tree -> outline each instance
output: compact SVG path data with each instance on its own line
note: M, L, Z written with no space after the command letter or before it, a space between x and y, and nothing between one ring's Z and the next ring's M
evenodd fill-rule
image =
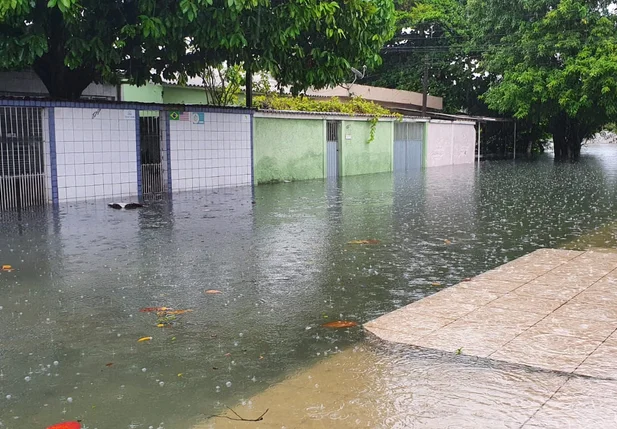
M265 70L295 91L311 86L320 87L344 81L350 65L358 62L379 63L379 49L392 32L392 0L85 0L0 0L0 68L7 69L33 68L54 98L76 99L90 82L115 82L124 77L131 83L142 84L148 81L160 82L162 78L183 81L188 77L202 74L205 67L225 63L231 66L244 64L250 78L254 71Z
M52 98L73 100L79 98L83 90L91 83L116 83L122 75L129 76L131 81L140 84L150 80L152 67L160 68L161 53L181 50L184 43L173 25L179 17L175 0L130 1L98 0L0 0L0 69L20 70L31 67L44 83Z
M465 12L466 0L397 0L395 4L396 12L396 32L393 38L386 43L383 53L384 60L383 65L365 79L369 84L419 92L423 91L423 74L428 67L428 92L432 95L444 97L444 111L454 113L464 111L471 113L485 113L487 107L477 99L485 87L483 76L474 74L475 65L480 54L469 50L470 32Z
M484 97L489 107L539 125L552 134L556 160L574 160L578 158L582 142L617 117L617 16L610 12L610 1L564 0L503 1L499 0L470 0L469 9L473 23L477 25L477 41L486 49L481 67L496 76Z

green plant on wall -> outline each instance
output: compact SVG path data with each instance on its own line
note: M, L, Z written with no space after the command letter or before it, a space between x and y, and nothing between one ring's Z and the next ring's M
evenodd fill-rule
M361 114L372 116L367 120L371 124L370 135L367 143L371 142L375 139L376 128L380 118L387 116L395 117L398 119L403 117L399 114L391 111L371 101L366 100L361 97L353 97L347 102L342 101L336 97L328 100L317 100L306 97L297 97L281 96L274 94L270 94L265 96L256 97L254 104L256 108L268 110L291 111L339 113L350 115Z

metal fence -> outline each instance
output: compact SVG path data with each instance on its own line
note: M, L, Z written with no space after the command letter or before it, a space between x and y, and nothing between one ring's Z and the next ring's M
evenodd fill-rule
M45 146L42 116L42 109L33 107L0 107L0 210L25 208L43 204L48 200L46 194L45 155L44 150Z
M156 197L166 192L162 162L161 149L161 142L163 138L161 134L160 117L160 111L140 111L139 126L142 187L142 193L144 197Z

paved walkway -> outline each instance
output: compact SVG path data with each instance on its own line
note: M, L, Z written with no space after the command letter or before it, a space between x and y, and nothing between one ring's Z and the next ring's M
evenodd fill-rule
M198 424L194 429L227 429L248 427L317 429L386 428L501 428L534 429L544 428L617 429L617 253L597 250L584 252L545 249L539 250L461 284L451 287L366 324L365 328L387 342L371 342L329 357L233 407L244 418L255 418L270 409L260 422L241 422L219 417ZM222 407L220 412L232 418L237 417Z
M581 252L566 250L541 249L476 277L470 281L461 283L367 323L365 328L384 340L499 360L551 370L596 377L617 379L617 253L598 251Z

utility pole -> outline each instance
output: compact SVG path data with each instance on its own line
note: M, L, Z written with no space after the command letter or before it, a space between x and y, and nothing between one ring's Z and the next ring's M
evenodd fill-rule
M425 54L424 63L423 86L422 110L422 116L425 117L427 116L427 109L428 89L429 67L429 58L428 54Z
M246 107L248 108L252 108L253 106L253 78L251 69L249 64L249 67L247 67L245 80L246 84L246 89L245 87L246 95Z

